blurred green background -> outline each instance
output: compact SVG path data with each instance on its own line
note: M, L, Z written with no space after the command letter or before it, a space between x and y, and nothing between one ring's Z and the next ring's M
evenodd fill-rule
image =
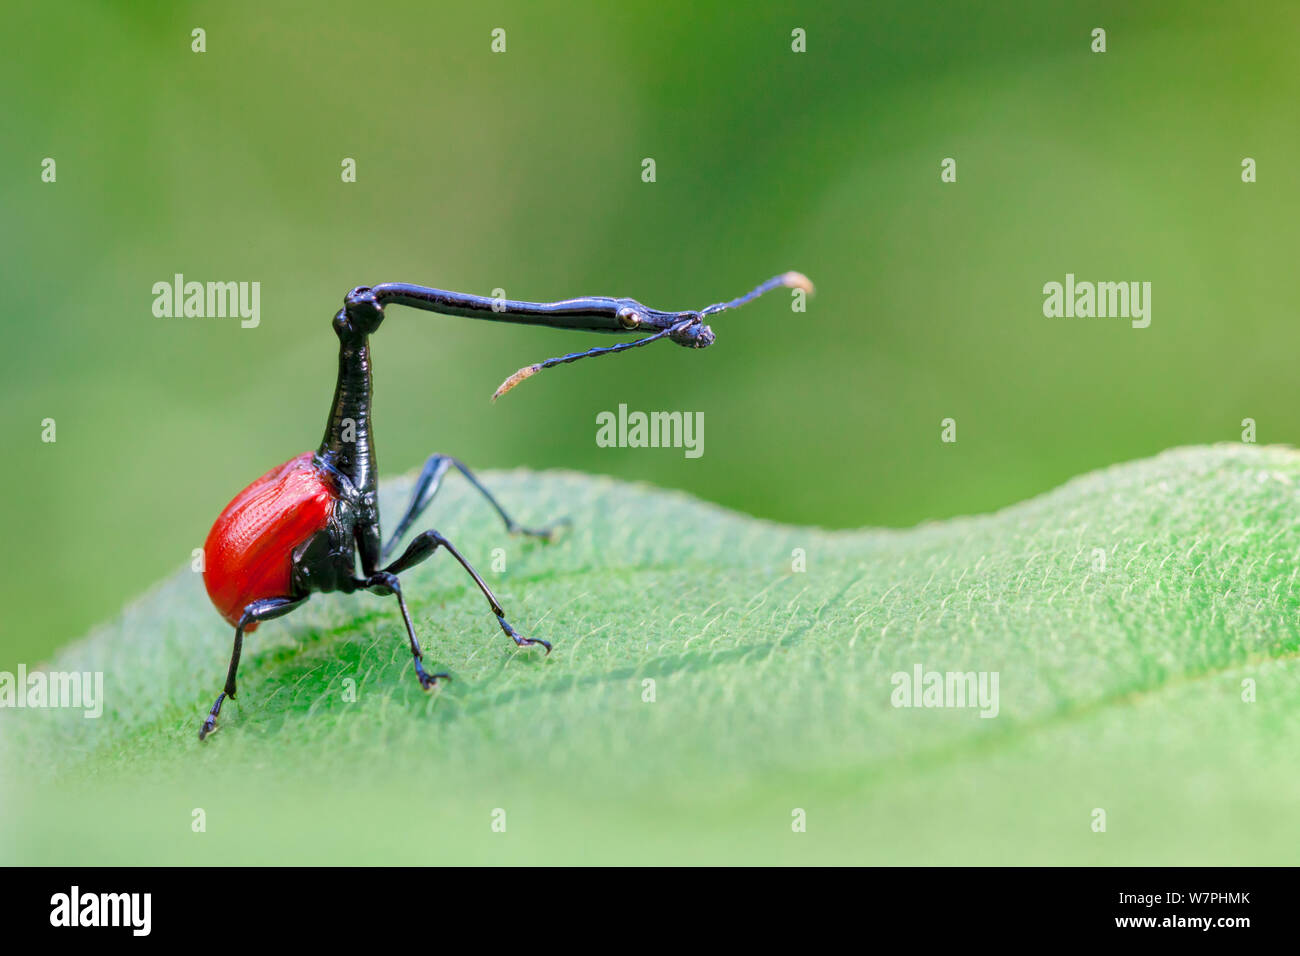
M375 344L377 447L385 474L412 469L437 450L482 467L569 468L672 486L761 517L833 527L892 526L1003 507L1091 469L1179 444L1239 438L1243 417L1256 418L1261 442L1295 442L1300 426L1295 394L1297 186L1300 9L1291 3L810 3L426 4L377 1L363 5L229 2L176 5L71 3L5 9L0 174L5 311L0 402L6 437L0 669L37 661L189 558L226 502L256 475L318 442L332 389L336 345L328 321L350 286L395 280L541 300L584 294L628 295L660 308L702 307L792 267L818 282L808 313L795 316L779 295L717 321L718 346L697 354L666 346L550 372L493 406L490 391L521 364L610 340L394 310ZM1070 271L1083 279L1152 281L1152 324L1043 318L1041 287ZM245 331L235 319L155 319L150 287L179 271L192 280L261 281L261 327ZM705 454L596 447L595 414L619 406L705 412ZM958 443L940 443L942 418L957 419ZM958 182L940 183L942 158L958 160ZM1240 182L1244 156L1258 160L1258 183ZM1108 52L1090 53L1091 29L1106 28ZM489 52L492 28L507 30L507 53ZM342 158L357 159L358 182L340 182ZM192 28L206 29L207 53L191 53ZM807 30L807 53L791 52L792 28ZM57 160L57 183L41 182L43 158ZM57 420L57 443L40 442L45 417ZM641 182L642 158L656 159L657 182Z

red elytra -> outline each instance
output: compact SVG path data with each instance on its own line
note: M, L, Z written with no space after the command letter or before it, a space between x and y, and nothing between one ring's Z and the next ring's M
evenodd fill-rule
M229 623L236 626L246 606L255 600L291 596L292 552L324 527L332 516L336 498L322 471L313 463L313 452L304 453L267 472L237 495L218 516L204 544L204 582L214 606ZM254 630L259 622L251 622L244 628L245 634Z

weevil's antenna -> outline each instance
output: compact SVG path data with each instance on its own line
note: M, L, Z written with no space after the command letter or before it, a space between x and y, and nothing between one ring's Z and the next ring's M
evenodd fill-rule
M619 352L643 346L670 335L681 332L699 320L692 318L655 334L638 340L607 347L599 347L550 359L522 368L508 378L497 388L492 397L494 401L531 376L544 369L573 362L583 358Z
M494 401L527 379L544 369L590 357L615 353L643 346L667 337L683 345L699 348L706 347L714 342L714 336L710 328L703 324L703 317L740 307L774 289L782 287L801 289L810 295L814 290L812 282L802 273L791 271L774 277L742 296L727 302L715 304L697 312L661 313L646 310L646 314L638 313L636 309L623 307L618 314L625 319L625 328L631 330L652 317L670 320L680 316L680 320L654 334L638 340L607 347L599 347L550 359L522 368L508 378L497 388L492 397Z
M728 302L715 304L701 310L701 315L709 315L740 307L774 289L782 287L800 289L809 294L813 294L815 290L812 282L804 274L794 271L790 271L768 280L746 294Z

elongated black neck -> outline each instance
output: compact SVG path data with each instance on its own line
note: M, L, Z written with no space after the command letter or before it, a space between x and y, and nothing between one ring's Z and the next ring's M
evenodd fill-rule
M336 388L324 437L318 455L330 466L347 477L362 494L376 490L377 468L371 427L372 373L368 337L336 322L340 345Z

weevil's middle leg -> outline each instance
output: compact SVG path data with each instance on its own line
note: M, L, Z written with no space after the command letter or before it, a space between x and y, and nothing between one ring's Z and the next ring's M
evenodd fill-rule
M459 460L443 454L434 454L426 461L415 484L410 501L392 536L382 549L382 558L386 559L396 545L433 500L447 471L452 468L458 470L487 500L500 516L509 532L553 540L559 528L568 523L568 519L562 519L545 528L535 529L522 526L513 519L491 493L467 467Z
M478 573L451 543L436 530L429 530L418 535L399 558L379 573L394 575L429 558L441 547L447 550L473 579L488 602L504 633L519 646L542 645L549 655L552 648L548 641L521 636L505 618L504 611L492 590Z
M401 590L401 586L396 574L386 571L379 571L358 584L373 593L381 595L396 594L410 643L417 677L422 687L426 690L432 689L439 679L452 679L448 673L426 674L422 661L422 651L415 633L414 626Z

